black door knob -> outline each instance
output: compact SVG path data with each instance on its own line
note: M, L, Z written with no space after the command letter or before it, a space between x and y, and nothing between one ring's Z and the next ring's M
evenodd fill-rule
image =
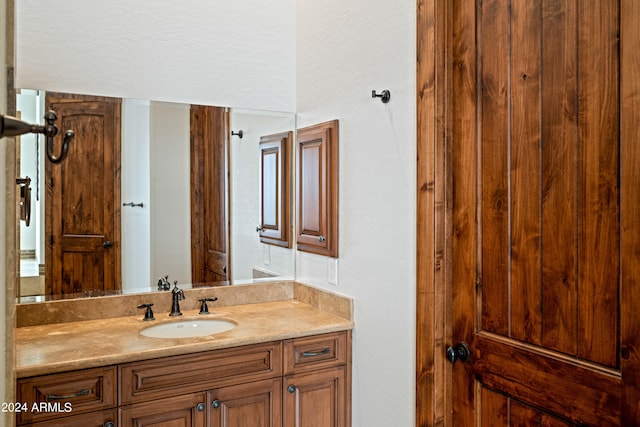
M465 362L469 360L471 353L469 348L467 344L463 342L459 342L453 346L448 347L446 351L447 359L453 364L458 360Z

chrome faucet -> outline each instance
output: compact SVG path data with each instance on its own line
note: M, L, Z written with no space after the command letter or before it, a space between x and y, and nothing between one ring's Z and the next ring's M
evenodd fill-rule
M181 316L182 314L180 310L179 304L179 300L184 300L185 298L183 290L179 289L177 286L178 282L174 280L174 287L172 290L172 307L171 311L170 316Z

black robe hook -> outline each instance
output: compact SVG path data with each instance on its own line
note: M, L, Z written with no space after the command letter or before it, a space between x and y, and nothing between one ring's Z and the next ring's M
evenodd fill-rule
M382 103L388 103L391 97L391 95L390 91L385 89L379 94L375 91L377 90L372 90L372 98L381 98Z
M64 136L60 156L55 156L53 152L53 147L54 137L58 132L58 127L53 123L57 120L57 116L54 111L50 110L44 116L47 125L44 126L44 130L43 132L46 138L47 157L52 163L57 164L63 161L67 156L69 145L74 136L74 132L70 130L66 131Z

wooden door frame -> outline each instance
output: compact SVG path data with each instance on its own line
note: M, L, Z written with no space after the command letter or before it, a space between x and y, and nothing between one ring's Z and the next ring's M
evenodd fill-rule
M451 233L449 229L451 219L450 190L451 177L449 147L446 141L450 115L447 94L450 87L451 66L448 55L451 14L448 0L417 0L417 152L416 301L416 426L450 425L451 393L447 386L450 382L451 370L445 359L445 347L451 336L450 317Z
M416 426L451 425L451 365L445 360L445 347L452 342L451 277L452 268L451 243L454 231L452 227L452 182L450 132L452 117L449 96L454 65L451 58L453 20L449 0L417 0L417 135L416 307ZM632 29L640 20L640 4L631 0L621 0L621 71L620 104L621 111L620 138L626 142L621 153L621 165L626 181L623 185L640 182L640 167L632 161L640 157L640 147L630 142L638 132L635 118L640 116L640 71L634 64L640 64L640 53L636 48L640 43L640 34ZM629 292L620 299L623 318L629 318L634 309L631 302L640 299L640 274L632 268L640 239L640 228L634 216L640 209L640 199L626 197L621 202L622 252L622 271L633 273L623 278L635 286L627 285ZM632 412L637 409L632 403L640 399L640 391L636 385L640 380L640 371L626 368L625 373L629 385L623 394L623 418L636 420L640 415ZM640 344L636 325L622 322L621 343ZM639 359L638 353L632 353L631 359Z

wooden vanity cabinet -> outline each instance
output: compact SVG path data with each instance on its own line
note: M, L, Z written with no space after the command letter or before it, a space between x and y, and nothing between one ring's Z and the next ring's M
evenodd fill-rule
M143 427L160 426L183 427L231 427L236 426L269 427L292 426L327 427L349 427L351 416L351 330L301 338L139 361L112 366L18 379L18 400L29 402L54 401L73 402L73 411L69 413L18 413L17 421L20 426L109 427Z

